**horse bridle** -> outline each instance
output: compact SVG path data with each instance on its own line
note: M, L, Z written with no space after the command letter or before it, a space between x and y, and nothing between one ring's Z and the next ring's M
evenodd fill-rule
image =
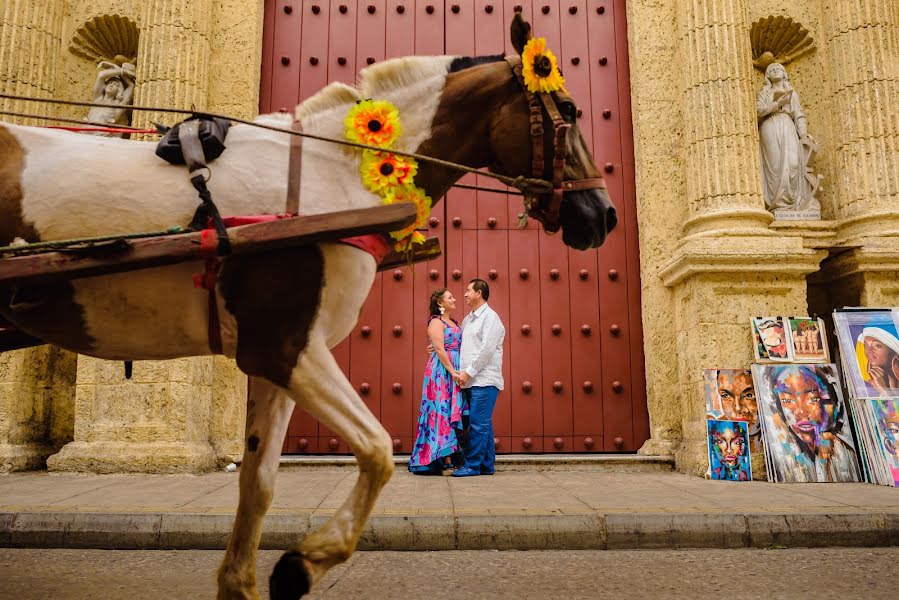
M534 93L529 91L524 81L521 58L517 56L507 56L506 60L510 65L526 96L529 107L530 132L532 143L532 173L534 178L543 178L545 166L544 147L544 108L552 123L553 129L552 189L547 202L536 202L533 198L525 197L526 214L542 222L547 232L557 232L560 228L560 210L564 193L568 191L600 189L606 189L606 184L602 177L573 180L564 180L564 169L568 153L567 136L571 126L562 116L552 94L542 92Z

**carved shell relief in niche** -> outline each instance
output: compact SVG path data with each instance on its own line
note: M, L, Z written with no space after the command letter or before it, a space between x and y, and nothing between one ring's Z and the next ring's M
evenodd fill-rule
M139 33L136 23L130 19L117 15L106 14L95 17L82 25L74 35L69 50L77 56L87 59L96 64L102 61L110 61L120 66L124 63L134 64L137 54Z
M764 72L769 65L775 62L786 65L807 54L813 52L816 48L813 38L809 35L809 31L789 17L771 15L755 22L751 28L751 42L753 62L753 66L760 71Z

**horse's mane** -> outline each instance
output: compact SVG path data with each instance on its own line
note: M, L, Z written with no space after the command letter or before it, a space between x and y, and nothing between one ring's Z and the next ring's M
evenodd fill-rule
M296 118L306 121L315 116L332 109L343 107L365 98L378 98L389 92L435 77L443 77L448 74L488 63L497 62L505 59L503 54L471 57L455 56L410 56L390 59L365 68L359 74L359 84L357 88L338 82L331 83L304 101L296 107ZM274 113L257 117L256 121L270 121L274 124L281 125L290 118Z
M359 89L365 97L378 97L390 92L437 76L445 77L448 72L450 64L454 58L449 56L409 56L387 60L381 63L377 63L362 70L359 75Z
M354 103L362 98L358 90L348 85L339 82L335 82L328 85L296 107L296 116L300 119L305 119L313 115L335 108Z

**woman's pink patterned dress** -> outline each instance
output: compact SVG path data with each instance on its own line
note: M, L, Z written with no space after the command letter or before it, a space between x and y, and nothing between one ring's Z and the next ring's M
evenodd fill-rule
M410 458L409 470L415 473L439 473L441 469L441 459L459 450L456 428L462 430L462 415L468 413L460 389L452 379L450 374L440 361L435 352L432 351L425 369L417 434ZM444 346L454 368L459 369L461 339L461 328L456 324L448 325L444 323Z

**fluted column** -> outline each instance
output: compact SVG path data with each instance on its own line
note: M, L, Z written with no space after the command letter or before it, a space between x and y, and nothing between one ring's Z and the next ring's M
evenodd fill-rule
M210 44L210 37L212 26L212 0L147 0L142 4L140 21L141 33L138 51L136 105L204 109L208 104ZM138 113L135 117L135 125L146 128L153 122L171 122L175 117L161 113Z
M837 204L836 214L843 222L841 235L845 237L869 236L881 232L899 230L899 118L896 108L899 104L899 3L880 0L844 0L832 3L823 16L824 33L832 81L831 111L833 122L837 176L831 183Z
M684 227L685 236L726 227L764 227L773 219L765 209L761 186L753 84L747 0L688 0L680 3L679 26L680 31L685 157L684 161L689 218Z
M2 93L36 97L48 97L54 95L57 64L59 60L64 0L4 0L0 7L0 88ZM53 105L0 100L0 110L41 115L48 115L54 112ZM0 116L2 120L29 124L44 123L34 119L19 119L7 116Z

